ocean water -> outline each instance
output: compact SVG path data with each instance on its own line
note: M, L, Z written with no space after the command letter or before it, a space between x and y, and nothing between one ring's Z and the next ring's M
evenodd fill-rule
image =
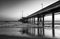
M45 28L44 31L46 37L53 37L52 33L52 29L50 28L46 29L48 28ZM55 38L60 38L60 29L55 29ZM33 34L35 33L36 37L38 35L38 29L36 27L34 32L34 28L33 30L32 28L30 32ZM39 33L42 34L41 31Z
M8 35L21 36L28 36L25 34L23 34L19 31L23 29L21 28L15 28L18 27L24 27L22 26L26 27L27 25L32 26L31 24L23 24L19 22L12 22L6 23L2 22L4 23L0 23L0 34ZM45 32L45 36L53 37L52 36L52 28L50 27L49 29L48 27L43 30L45 30L44 34ZM55 36L56 38L60 38L60 27L56 27L58 28L55 28ZM33 29L35 28L30 28L29 31L30 32L33 34L38 35L38 29L37 28ZM40 31L39 33L41 34L43 32ZM7 26L8 26L8 28L3 28ZM56 26L60 26L60 25L54 25ZM40 30L42 30L41 28ZM50 26L51 26L51 25L50 24ZM1 29L1 27L2 27L2 28ZM9 28L10 27L12 28Z
M52 29L45 29L45 35L51 37L52 37ZM60 38L60 29L55 29L55 36L56 38Z
M26 24L22 24L21 22L7 22L9 23L4 22L0 22L1 23L0 26L0 35L4 35L15 36L23 36L28 37L28 35L27 34L23 34L19 31L23 29L19 27L26 27Z

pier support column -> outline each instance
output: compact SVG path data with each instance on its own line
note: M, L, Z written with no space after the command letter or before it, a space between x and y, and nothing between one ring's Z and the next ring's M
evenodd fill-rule
M33 25L34 23L34 17L32 18L33 20Z
M42 29L42 20L40 16L39 20L40 18L40 22L39 25L40 23L39 27L40 25L39 29L39 33L42 34L43 34L42 31L43 27ZM40 29L40 27L41 27L41 28Z
M33 17L32 19L32 25L33 23Z
M30 25L31 23L31 17L30 19Z
M29 24L29 19L27 19L27 20Z
M28 18L28 22L29 24L29 20Z
M35 23L35 16L34 18L34 25Z
M30 18L30 24L32 24L32 18Z
M26 19L27 24L28 23L28 19Z
M45 35L44 32L44 14L42 17L43 22L42 20L43 31L43 35Z
M30 23L30 17L29 19L29 25Z
M31 17L30 19L30 25L31 23Z
M35 17L33 17L33 24L35 24ZM35 34L35 28L33 28L34 30L34 36ZM35 26L34 25L34 27L35 27Z
M52 33L53 37L55 37L55 33L54 26L54 13L52 13Z
M42 20L40 16L40 24L42 28Z
M39 35L39 17L37 17L37 21L38 29L38 37Z

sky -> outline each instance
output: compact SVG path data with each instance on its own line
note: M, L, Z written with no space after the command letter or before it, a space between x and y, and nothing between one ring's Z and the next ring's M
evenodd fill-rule
M25 17L31 14L32 14L37 11L41 9L42 9L42 5L41 5L43 2L43 8L44 8L49 5L59 0L0 0L0 21L15 21L19 20L22 16L22 12L23 13L23 17Z

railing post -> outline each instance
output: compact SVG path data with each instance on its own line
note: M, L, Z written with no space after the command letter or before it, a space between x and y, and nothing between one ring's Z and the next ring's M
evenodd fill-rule
M55 37L55 33L54 26L54 13L52 13L52 33L53 37Z

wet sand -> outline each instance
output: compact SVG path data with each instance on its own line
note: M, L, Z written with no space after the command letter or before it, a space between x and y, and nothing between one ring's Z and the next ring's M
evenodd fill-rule
M20 30L21 30L21 28L19 28L19 27L27 27L27 26L31 26L31 25L27 25L27 24L18 23L18 22L16 23L14 22L14 23L5 24L5 26L3 25L2 26L0 25L0 39L52 39L52 38L45 37L44 38L40 36L38 37L31 36L26 34L21 34ZM33 27L34 25L32 25ZM18 28L17 28L18 27ZM55 38L54 38L55 39Z
M16 36L12 36L4 35L0 35L0 39L54 39L56 38L51 38L43 37L45 38L41 37L34 37L36 38L33 37L29 38L31 37L26 37Z

